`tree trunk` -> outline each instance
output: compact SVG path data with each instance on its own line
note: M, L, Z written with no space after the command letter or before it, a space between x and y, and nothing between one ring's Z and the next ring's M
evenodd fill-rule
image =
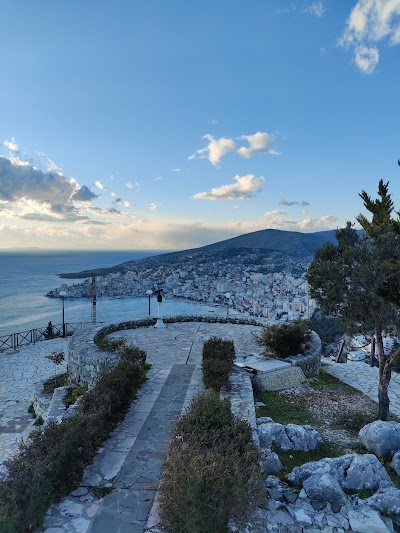
M388 387L391 379L392 363L393 365L392 359L385 356L382 335L382 329L381 325L377 325L375 329L376 343L378 349L379 363L378 405L378 419L380 420L387 421L389 416L389 404Z

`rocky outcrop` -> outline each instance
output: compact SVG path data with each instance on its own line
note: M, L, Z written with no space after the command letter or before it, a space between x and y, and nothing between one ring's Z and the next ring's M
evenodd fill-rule
M289 424L285 425L273 422L263 423L258 425L258 431L261 446L268 447L274 446L278 449L287 450L295 450L308 451L316 449L322 442L321 436L310 425L300 426L302 425Z
M303 484L303 487L310 500L321 502L328 502L335 507L342 507L346 501L346 496L337 480L333 477L327 474L321 474L323 475L316 474L306 479Z
M352 490L370 489L375 491L382 487L389 487L393 485L385 469L375 455L369 454L362 455L356 454L349 454L336 458L326 458L316 462L310 462L296 468L287 476L290 481L298 485L302 485L310 476L326 474L336 479L342 488Z
M385 457L392 456L395 452L400 450L400 423L382 421L378 420L364 426L359 433L359 440L367 449L379 457Z
M380 512L384 512L393 515L400 515L400 490L394 487L389 487L378 491L372 496L365 501L369 505Z

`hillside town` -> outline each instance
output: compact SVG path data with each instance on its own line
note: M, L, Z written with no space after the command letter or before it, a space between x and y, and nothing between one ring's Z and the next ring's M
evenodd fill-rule
M216 258L212 261L205 262L197 261L168 265L163 264L149 268L139 265L126 272L116 272L96 277L96 297L101 298L113 298L145 296L148 289L163 288L165 297L176 297L210 305L226 305L240 312L273 320L290 320L311 317L316 307L315 301L309 298L306 274L309 262L305 258L295 261L288 261L287 267L278 272L262 273L253 265ZM70 298L90 298L93 290L91 277L81 283L69 285L65 283L48 293L48 297L59 297L59 293L64 290Z

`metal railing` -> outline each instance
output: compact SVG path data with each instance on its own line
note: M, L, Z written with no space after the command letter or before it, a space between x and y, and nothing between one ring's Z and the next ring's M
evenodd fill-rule
M65 336L70 336L78 330L93 325L91 322L78 322L76 323L65 323L63 329L63 324L58 324L39 328L35 328L28 330L7 335L0 336L0 352L9 349L16 349L22 346L46 340L63 337L64 329L65 327Z

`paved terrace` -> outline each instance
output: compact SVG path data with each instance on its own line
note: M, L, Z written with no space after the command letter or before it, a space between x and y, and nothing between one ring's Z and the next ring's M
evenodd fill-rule
M152 365L148 378L131 407L125 420L120 424L97 454L92 465L86 469L81 486L61 502L49 510L45 524L47 533L103 533L157 531L151 527L157 524L156 504L151 509L170 430L176 419L195 394L202 390L201 377L201 352L204 341L214 335L234 340L237 354L242 355L258 350L253 334L257 327L227 324L187 323L171 324L164 330L145 328L114 333L113 337L122 337L145 350ZM31 417L26 414L35 385L53 375L54 365L44 357L50 352L66 347L67 340L55 339L26 347L14 352L0 354L0 443L0 452L6 458L15 450L17 440L27 435L31 427ZM345 382L357 388L376 401L377 393L378 370L363 363L337 364L325 359L325 369ZM392 411L400 416L400 375L394 373L389 389ZM92 488L112 487L114 492L102 498L93 495Z

